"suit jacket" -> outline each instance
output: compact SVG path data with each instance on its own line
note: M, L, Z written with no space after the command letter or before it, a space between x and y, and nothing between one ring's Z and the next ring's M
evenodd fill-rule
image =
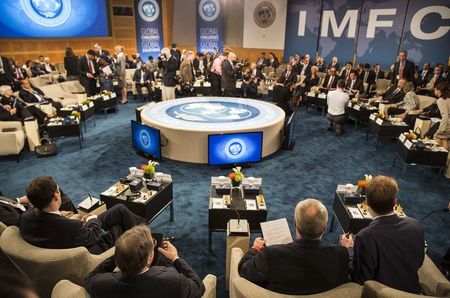
M85 287L92 298L119 298L132 297L136 298L153 297L157 298L174 297L183 297L194 298L201 297L205 291L205 288L202 281L199 277L183 259L179 258L173 262L173 267L152 266L145 272L136 276L129 276L125 275L121 272L113 272L116 265L113 256L103 262L98 266L85 278Z
M292 94L288 88L284 86L276 84L273 88L273 92L272 97L278 107L280 107L285 113L287 118L288 117L293 113L292 107L289 104L290 101L292 97Z
M286 79L287 71L284 71L282 75L282 76L284 79L284 85L287 86L291 85L297 82L297 75L298 73L296 71L292 70L287 78Z
M326 88L329 82L330 76L331 75L327 74L323 82L322 87L325 88ZM335 75L334 78L333 82L332 83L331 88L336 88L338 80L339 80L339 76Z
M24 80L22 79L28 78L28 73L23 69L19 67L20 68L14 68L13 72L14 78L15 79L20 80ZM17 70L19 70L22 76L22 78L19 78L19 76L17 72Z
M133 77L133 81L137 83L140 83L141 79L142 70L141 69L137 69L134 74ZM153 74L149 71L145 71L144 76L144 82L148 81L152 81L153 79Z
M408 81L413 82L415 81L414 74L415 72L414 67L414 63L406 59L405 64L403 70L403 78L407 79ZM398 82L397 76L399 75L400 71L400 62L396 62L394 66L394 70L391 79L392 84L396 84L397 80Z
M21 216L19 223L19 229L24 240L38 247L58 249L71 248L82 246L86 247L91 253L100 253L107 249L101 246L99 242L102 237L101 221L97 218L92 219L85 223L79 220L67 219L66 217L55 214L43 212L36 208L25 211Z
M0 121L20 121L21 119L15 115L11 115L11 113L4 108L3 105L0 104Z
M188 59L186 59L182 61L180 67L180 72L181 80L184 84L185 83L193 84L195 80L193 65Z
M368 70L368 73L366 81L369 85L375 84L375 72L372 70ZM360 80L364 83L364 78L366 75L367 70L364 70L362 73Z
M424 260L424 232L418 221L412 218L401 218L396 215L377 218L355 236L354 247L354 254L352 262L352 276L355 281L361 284L368 280L375 280L382 283L387 286L403 291L414 293L419 293L420 289L419 280L417 272L422 265Z
M24 101L28 103L37 103L38 101L38 99L32 93L27 90L23 88L21 88L19 92L19 97ZM32 87L34 88L32 89L47 99L43 91L36 87Z
M341 79L348 80L346 79L350 77L350 72L354 69L349 69L348 72L348 77L347 74L347 70L348 69L344 68L341 70L340 77Z
M337 63L334 65L331 64L333 63L330 63L327 68L328 70L332 68L334 66L336 68L336 72L340 72L339 71L341 67L339 63Z
M43 62L40 66L40 70L46 73L49 73L46 68L44 63ZM53 64L49 64L51 70L54 71L56 70L55 66Z
M167 61L163 61L162 63L163 73L163 77L162 79L164 86L169 87L175 87L177 83L176 76L176 72L178 69L178 61L172 55Z
M397 87L396 85L392 85L383 95L382 93L382 96L384 100L394 104L394 103L398 103L402 101L404 96L405 96L405 94L402 89L399 92L395 93Z
M65 56L64 59L64 66L67 72L67 75L70 76L78 75L78 62L79 58L76 56Z
M306 66L302 64L299 64L299 68L298 73L300 75L304 68L304 75L307 76L310 74L311 70L311 66L312 65L308 64Z
M8 80L8 81L13 82L13 78L14 78L10 64L7 58L2 56L0 57L2 62L4 74Z
M326 70L325 65L323 64L320 65L316 63L314 65L317 67L319 72L325 72Z
M83 77L87 77L87 73L90 73L90 69L88 64L88 60L86 56L87 55L84 55L80 57L78 61L78 75ZM99 74L99 69L97 61L94 59L90 60L92 61L95 73L94 76L98 76Z
M236 89L236 81L237 69L233 67L228 59L224 59L222 63L222 86L224 90L232 90Z
M381 79L385 79L385 72L381 70L379 70L377 74L374 70L375 78L376 80Z
M272 61L269 60L268 66L273 67L275 69L277 69L278 68L280 64L278 60L278 58L274 58L274 60Z
M361 93L365 92L364 91L363 83L361 79L357 78L356 78L352 88L351 91L356 90L360 92ZM350 89L352 81L351 79L348 79L346 82L345 88L348 90Z
M320 240L313 240L299 239L289 244L283 245L275 245L266 247L259 253L253 248L246 253L240 262L238 269L240 276L247 279L272 291L285 294L296 295L306 295L323 292L329 290L349 281L349 256L345 248L337 246L322 246Z

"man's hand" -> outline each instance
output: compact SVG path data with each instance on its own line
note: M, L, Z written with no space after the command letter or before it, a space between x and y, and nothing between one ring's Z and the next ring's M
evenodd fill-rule
M12 109L11 105L5 105L3 106L6 111L10 111Z
M82 217L81 220L82 222L86 222L87 218L93 215L93 214L88 213Z
M70 211L61 211L61 215L67 218L69 218L73 216L74 214L74 212Z
M17 113L17 109L13 108L10 110L11 115L15 115Z
M340 245L346 248L352 248L354 246L354 242L353 238L351 234L344 234L341 236Z
M260 251L265 247L266 241L261 237L257 237L254 241L252 248L253 248L259 252Z
M158 250L163 255L172 262L173 262L179 257L177 253L177 249L168 241L164 241L163 243L163 247L159 247Z
M87 77L93 79L94 77L91 73L87 73Z
M19 203L23 205L31 205L30 201L28 200L27 196L21 196L23 197L19 198Z

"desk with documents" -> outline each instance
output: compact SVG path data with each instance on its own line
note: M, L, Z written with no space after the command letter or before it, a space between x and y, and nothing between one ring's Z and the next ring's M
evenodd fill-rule
M152 222L160 213L168 207L170 208L170 221L174 221L173 198L172 180L170 175L163 174L168 177L161 182L162 186L160 190L149 190L144 181L138 192L131 192L130 186L119 181L105 191L100 194L100 198L106 205L108 209L117 204L123 204L131 211L137 215L146 218L148 223Z
M257 181L254 185L249 186L247 177L246 179L245 177L242 185L244 190L244 195L243 199L235 199L231 204L227 206L224 201L230 193L230 188L231 184L227 178L227 182L222 185L219 182L218 177L212 177L211 181L209 205L208 210L209 247L211 250L212 244L212 232L226 232L227 228L227 224L230 219L241 219L245 219L248 221L251 231L261 231L260 223L267 221L267 206L263 195L262 184L262 179L258 178L254 179ZM262 201L261 198L257 196L262 196Z

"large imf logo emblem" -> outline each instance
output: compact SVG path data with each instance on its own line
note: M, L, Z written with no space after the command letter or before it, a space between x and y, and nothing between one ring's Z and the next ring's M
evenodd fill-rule
M202 19L209 22L214 20L219 16L220 12L220 5L219 0L201 0L198 8L199 12L200 15Z
M246 145L244 141L238 138L234 138L230 140L229 140L225 146L225 154L226 154L228 158L235 159L242 157L246 152Z
M140 16L144 21L151 22L155 21L158 17L160 12L160 8L156 0L140 0L137 7L138 7L138 11Z
M54 27L59 26L63 24L67 21L71 14L71 0L21 0L21 4L23 9L28 17L34 22L40 25L48 27Z
M140 139L141 143L145 148L149 148L151 143L150 141L150 137L147 132L148 131L142 130L141 129L140 135Z
M171 107L166 110L166 114L174 118L190 122L217 123L238 122L254 118L260 114L259 109L249 105L237 103L217 101L212 101L210 102L188 103L176 105Z
M254 20L255 22L259 27L266 28L270 26L274 23L276 15L276 9L271 2L260 2L256 7L254 10Z

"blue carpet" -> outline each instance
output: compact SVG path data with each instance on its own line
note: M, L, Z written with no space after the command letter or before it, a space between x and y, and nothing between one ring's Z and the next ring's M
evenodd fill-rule
M356 129L349 125L346 133L341 138L326 130L326 119L315 111L306 112L303 108L298 110L296 125L297 143L293 151L280 151L270 158L244 171L246 176L263 177L265 195L269 209L268 219L287 218L293 231L293 210L298 201L307 197L319 198L331 212L336 184L356 183L366 173L374 175L383 174L395 177L400 186L399 200L408 216L420 219L430 211L448 206L450 190L450 180L437 176L437 171L427 168L412 168L402 179L400 162L393 168L394 144L387 139L376 152L374 139L365 140L365 128ZM127 173L130 166L138 166L146 161L143 157L136 155L132 147L130 120L135 118L134 108L140 105L131 99L130 104L120 107L118 114L108 114L107 120L97 114L96 128L90 120L83 144L83 149L79 150L77 137L57 140L58 156L41 159L36 158L32 152L24 151L20 164L6 157L0 160L0 188L6 196L15 197L23 194L28 183L37 175L52 175L63 189L78 203L80 195L87 193L98 195ZM169 212L165 210L151 225L152 230L175 236L179 254L203 277L210 272L218 277L218 297L226 297L224 283L226 238L224 233L213 233L213 253L208 252L208 199L210 176L227 174L217 168L163 160L158 170L172 174L174 185L175 221L169 223ZM436 261L450 245L450 221L447 214L440 213L427 218L423 223L429 248L429 253ZM336 228L334 233L327 233L324 238L327 243L334 243L339 233Z

